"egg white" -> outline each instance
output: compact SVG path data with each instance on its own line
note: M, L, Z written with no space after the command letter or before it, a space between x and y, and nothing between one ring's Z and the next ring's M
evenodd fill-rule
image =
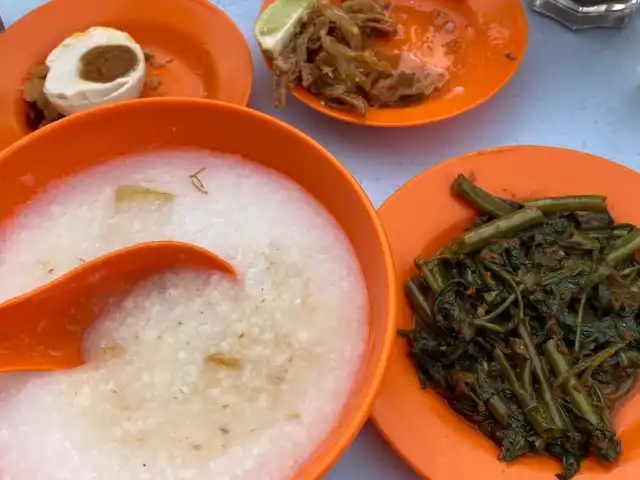
M63 115L68 115L111 103L138 98L141 94L145 81L146 67L144 55L142 48L129 34L115 29L104 27L93 27L84 32L74 34L67 38L49 54L45 62L49 69L44 86L44 93L56 109ZM138 60L136 67L129 73L109 83L100 83L83 80L79 75L81 63L80 59L88 51L97 46L122 45L130 47L135 53Z

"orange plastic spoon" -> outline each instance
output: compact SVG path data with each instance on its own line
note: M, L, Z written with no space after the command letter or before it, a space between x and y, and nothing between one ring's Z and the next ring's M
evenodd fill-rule
M75 367L84 363L82 355L82 340L85 332L108 306L120 300L140 281L155 273L174 267L197 267L218 270L236 277L236 272L230 264L207 250L185 243L169 241L143 243L116 251L88 262L45 285L0 304L0 372L31 370L55 370Z

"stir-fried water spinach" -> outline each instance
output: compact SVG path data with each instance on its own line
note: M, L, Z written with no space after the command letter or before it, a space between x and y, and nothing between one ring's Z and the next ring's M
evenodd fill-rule
M595 195L540 199L521 203L496 198L461 175L452 184L452 193L468 201L480 214L467 231L433 257L415 259L417 274L406 281L405 292L416 316L414 330L399 332L405 337L422 386L436 391L448 405L500 448L499 459L508 463L525 454L546 453L558 459L564 468L557 478L567 480L578 474L581 460L590 454L609 464L621 455L621 444L612 428L611 414L618 402L633 390L640 362L640 264L633 255L640 247L640 230L630 224L615 224L607 209L606 198Z

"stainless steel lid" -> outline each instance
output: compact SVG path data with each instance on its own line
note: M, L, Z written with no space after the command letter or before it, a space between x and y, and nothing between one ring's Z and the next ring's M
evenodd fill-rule
M609 1L603 0L528 0L531 7L536 11L556 19L567 27L573 29L580 29L598 27L622 27L628 22L637 6L640 4L640 0L613 0Z

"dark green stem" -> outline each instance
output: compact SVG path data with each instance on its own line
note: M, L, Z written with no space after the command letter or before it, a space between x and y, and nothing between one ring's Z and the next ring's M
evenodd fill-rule
M524 389L531 395L535 394L534 393L532 381L532 363L530 359L527 359L524 363L520 375L520 381Z
M634 387L636 383L637 377L637 372L633 371L618 387L613 395L613 399L617 401L627 395Z
M593 425L600 425L601 419L588 396L584 391L583 387L574 376L570 376L564 383L565 391L577 413ZM543 349L546 358L557 377L561 376L570 370L569 364L566 359L557 349L555 340L549 340L544 344Z
M529 353L532 364L532 369L535 374L538 381L539 389L541 397L545 404L553 420L559 429L566 429L564 418L559 409L551 388L548 377L545 373L540 358L537 353L529 331L524 322L519 322L517 329L520 337L524 342Z
M452 184L451 189L453 194L463 198L478 210L488 214L495 218L499 218L514 212L516 210L505 202L495 197L491 194L477 186L461 173Z
M497 325L493 323L480 321L479 319L474 322L475 327L491 331L497 333L505 334L509 332L515 328L517 322L513 321L503 325Z
M578 196L569 196L545 198L522 202L524 206L537 208L545 214L581 211L602 212L607 211L606 197L595 195L582 195Z
M505 427L509 425L509 419L512 412L509 407L504 401L503 399L496 395L492 395L486 403L487 407L494 417L499 423Z
M597 353L597 354L590 358L590 361L585 371L581 377L580 380L581 385L586 385L590 378L593 371L605 361L616 353L616 352L626 345L624 344L618 344L603 350Z
M536 399L523 389L518 381L514 372L504 354L497 348L494 351L494 359L498 364L506 380L509 387L516 397L527 418L536 431L544 438L555 435L556 427L549 424L547 413L544 408Z
M603 280L614 271L616 266L622 262L632 257L636 251L640 249L640 229L635 229L615 242L614 246L592 276L589 283L592 287Z
M478 328L482 328L488 330L498 333L508 333L516 327L519 318L524 318L524 305L521 296L521 290L525 287L516 285L515 281L507 274L505 274L499 267L487 262L485 264L487 268L500 276L507 281L514 291L506 301L491 314L474 321L474 325ZM512 298L518 300L518 315L513 317L511 321L503 325L497 325L490 322L509 307L513 302Z
M464 233L455 241L453 247L456 252L463 254L478 250L495 240L510 237L518 232L533 226L544 222L545 218L541 211L535 208L524 208L506 216L494 220L486 224L479 226Z
M476 266L477 268L481 273L485 283L490 287L492 288L496 286L495 282L491 276L486 270L484 267L483 262L479 260L476 260Z
M591 388L594 393L594 405L600 407L600 413L603 421L607 429L612 430L612 425L610 413L606 400L599 386L594 382Z
M581 347L580 343L581 339L583 318L583 314L586 302L587 292L582 295L580 302L576 324L577 324L576 331L576 335L574 347L574 357L578 357L580 353L580 349Z
M608 267L613 268L623 261L626 260L634 255L636 251L640 249L640 230L635 230L620 239L618 247L607 255L604 262Z
M616 345L603 350L602 350L596 354L583 359L570 368L564 373L556 376L556 379L553 385L554 389L558 388L565 384L566 381L573 376L577 376L584 370L592 366L593 366L592 371L603 362L617 352L623 345ZM584 384L586 382L580 382Z
M620 272L620 276L624 278L625 278L636 275L640 270L640 265L636 265L636 266L625 269Z
M426 261L417 257L415 264L422 276L436 296L441 291L448 282L447 276L443 266L440 260L434 258Z
M516 294L512 293L505 301L492 312L489 314L484 316L477 319L476 322L490 322L501 314L513 303L516 298ZM520 290L524 287L519 287Z
M517 301L517 313L518 311L517 321L524 321L524 303L521 294L521 287L518 286L512 276L505 272L499 267L489 262L485 262L486 268L490 270L494 273L501 277L510 286Z
M433 316L428 302L420 287L423 281L421 277L412 277L405 282L404 288L405 294L413 310L422 322L427 325L432 324Z

